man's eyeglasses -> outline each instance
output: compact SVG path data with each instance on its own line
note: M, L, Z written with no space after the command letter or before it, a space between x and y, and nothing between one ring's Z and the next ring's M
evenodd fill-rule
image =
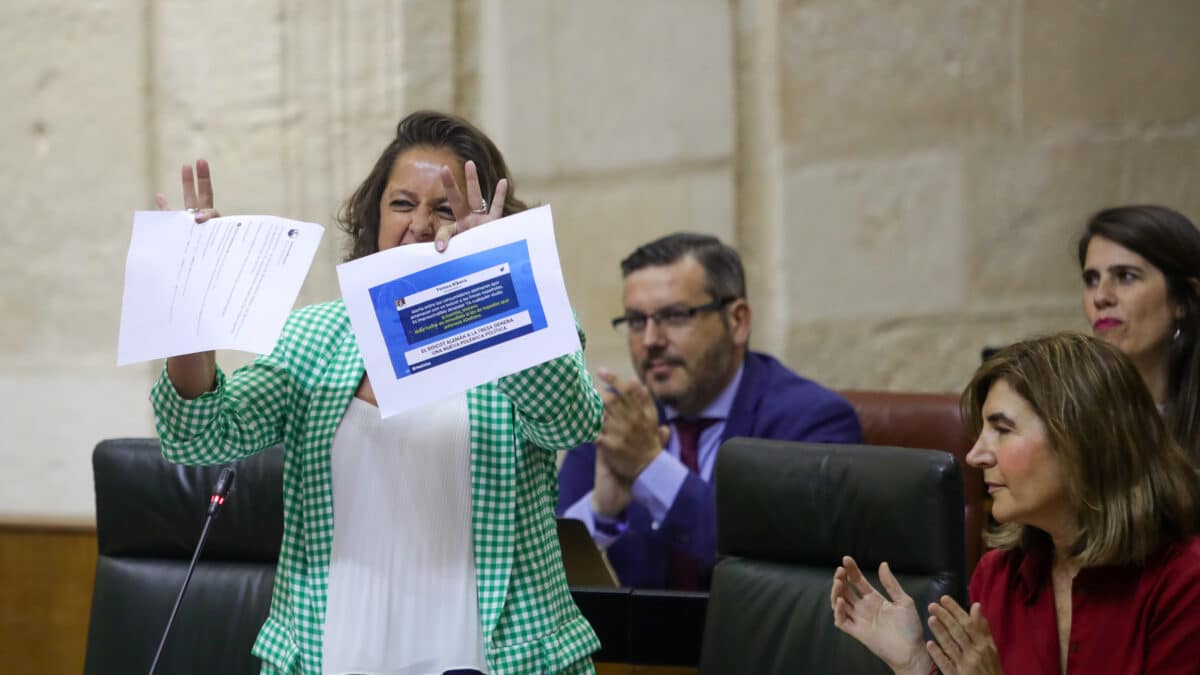
M704 312L721 310L727 305L735 301L737 297L726 297L704 304L693 306L672 306L664 308L648 315L640 312L628 312L622 316L612 319L611 323L614 329L624 334L640 334L646 329L648 322L653 321L658 327L667 329L680 328L688 324L696 315Z

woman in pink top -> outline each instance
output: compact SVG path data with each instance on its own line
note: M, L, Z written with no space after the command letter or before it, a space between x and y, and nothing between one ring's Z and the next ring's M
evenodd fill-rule
M1194 535L1200 504L1200 479L1167 429L1137 369L1117 348L1090 336L1063 334L1024 341L1006 348L984 363L962 395L962 407L968 430L979 437L966 460L983 471L998 527L985 535L992 550L978 564L970 583L971 606L964 610L949 596L928 607L932 641L926 641L916 606L884 562L878 573L887 597L869 583L849 556L835 572L831 598L835 625L867 646L897 673L963 675L1005 673L1012 675L1133 673L1200 674L1200 539Z
M1133 205L1106 209L1092 215L1078 241L1077 250L1083 285L1083 309L1096 336L1117 347L1133 361L1165 419L1169 430L1194 463L1200 464L1200 262L1200 231L1184 215L1163 206Z

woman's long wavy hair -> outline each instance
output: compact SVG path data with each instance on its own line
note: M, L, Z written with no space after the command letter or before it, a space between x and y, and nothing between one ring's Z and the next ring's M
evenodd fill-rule
M502 155L493 142L480 130L464 119L447 113L425 110L411 113L399 122L395 136L382 153L369 174L340 209L337 218L338 226L352 237L347 261L377 252L380 221L380 201L394 162L405 151L417 147L448 150L463 164L469 160L475 162L484 200L491 203L496 185L501 178L507 179L507 193L503 211L505 216L525 210L527 206L515 197L515 186Z
M1165 275L1169 299L1183 312L1174 325L1178 332L1171 340L1168 355L1165 417L1174 439L1188 452L1194 464L1200 464L1200 296L1195 288L1200 274L1200 231L1183 215L1166 207L1149 205L1134 205L1107 209L1097 213L1090 218L1078 243L1078 258L1081 270L1085 263L1088 245L1094 236L1103 237L1143 257Z
M1078 534L1070 553L1086 566L1140 563L1166 543L1194 533L1200 511L1200 478L1168 431L1145 384L1131 361L1114 347L1092 336L1065 333L1021 341L996 353L981 366L961 396L962 413L967 430L976 438L983 426L982 407L993 384L1001 380L1026 401L1045 426L1047 449L1060 465L1068 499L1078 518ZM1008 522L986 532L985 541L995 548L1010 549L1045 541L1048 535L1035 527Z

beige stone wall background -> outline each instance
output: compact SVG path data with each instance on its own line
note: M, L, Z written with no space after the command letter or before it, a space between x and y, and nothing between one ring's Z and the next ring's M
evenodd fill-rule
M422 0L191 2L176 0L10 0L0 6L0 47L7 65L0 80L0 198L4 244L0 249L0 401L5 431L0 448L0 516L92 517L90 450L99 438L153 433L146 393L159 365L114 367L120 295L132 210L151 207L155 190L177 198L178 165L202 155L213 163L219 207L226 213L271 213L324 223L367 170L402 113L422 106L453 110L478 121L506 152L524 199L553 205L570 294L590 336L588 362L629 371L622 344L606 324L620 309L619 259L638 243L681 228L712 232L739 246L749 268L757 345L830 386L945 391L960 389L977 363L980 348L1039 331L1082 328L1071 240L1088 212L1132 200L1162 202L1200 219L1200 4L1192 0ZM301 303L334 298L341 239L331 226L302 295Z

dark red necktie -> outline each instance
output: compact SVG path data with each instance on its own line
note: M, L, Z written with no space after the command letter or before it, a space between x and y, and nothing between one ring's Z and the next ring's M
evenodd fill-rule
M698 450L700 434L707 428L719 420L708 418L687 420L680 418L673 421L674 432L678 438L680 460L691 472L700 476ZM701 590L702 573L698 562L681 550L672 549L669 554L667 587L686 590Z
M675 433L678 439L679 445L680 460L691 471L699 475L698 441L702 432L717 421L716 419L704 418L689 420L678 418L673 423Z

